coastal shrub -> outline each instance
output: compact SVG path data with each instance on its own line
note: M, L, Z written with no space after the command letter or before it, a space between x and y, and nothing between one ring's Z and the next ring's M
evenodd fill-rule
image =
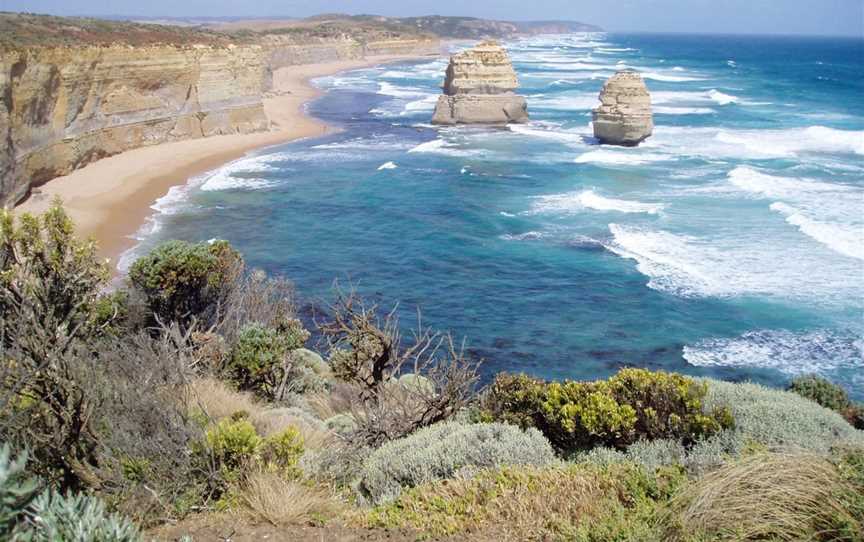
M852 402L847 393L842 387L816 375L806 375L793 379L788 390L816 402L820 405L840 413L849 423L858 429L864 429L864 405Z
M514 426L502 424L464 424L448 422L422 429L407 437L387 443L371 454L365 462L358 487L359 494L366 500L375 504L380 504L394 499L406 488L441 479L453 478L460 470L487 468L510 464L542 466L554 462L554 454L547 440L535 429L522 430Z
M708 473L677 495L671 505L664 540L800 540L861 540L864 536L864 518L849 503L864 491L864 485L854 485L854 481L846 479L836 464L822 455L799 453L762 453L746 457Z
M841 412L851 404L847 392L841 387L832 383L826 379L815 375L805 375L792 380L788 390L813 401L826 408L839 412Z
M300 458L304 452L304 442L299 430L293 427L288 427L280 433L265 438L261 444L260 454L262 464L268 471L280 473L288 477L296 477L299 473L297 466Z
M662 508L679 487L686 483L686 477L673 468L650 474L631 464L619 464L607 466L563 464L549 467L510 466L482 471L472 478L432 482L403 492L396 501L373 508L365 517L365 525L373 527L417 529L423 537L470 536L474 539L512 541L534 540L611 541L645 541L662 540L662 526L659 520Z
M216 241L208 243L190 243L183 241L168 241L158 246L147 255L140 258L130 267L129 278L132 285L143 293L153 314L162 322L177 322L187 327L194 319L202 322L205 328L217 322L221 307L244 269L242 257L225 241Z
M102 501L94 497L80 494L61 494L51 489L39 492L39 483L26 472L27 459L25 453L13 459L9 445L4 443L0 449L0 535L1 539L41 542L84 540L98 542L135 542L143 539L138 530L129 520L116 514L108 514Z
M277 400L282 399L290 393L323 386L317 386L312 381L315 375L314 370L304 365L302 361L310 359L309 356L293 356L293 351L302 347L310 335L298 320L292 319L281 323L278 328L271 328L255 323L247 325L241 329L236 343L231 353L227 369L235 383L242 389L252 390Z
M487 391L482 403L484 410L480 418L504 421L525 427L534 426L541 430L560 451L570 453L599 446L607 446L622 449L640 440L673 439L689 444L733 425L732 417L728 409L721 407L706 408L702 403L707 391L707 385L682 375L638 369L624 369L606 381L582 382L568 381L547 383L522 375L499 375Z
M751 442L770 448L798 448L815 452L825 453L838 446L864 444L864 433L855 429L839 414L791 392L772 389L753 383L735 383L706 379L708 389L704 404L709 408L729 408L735 420L735 428L717 435L729 454L737 454Z
M143 537L137 527L126 518L116 514L108 513L103 502L96 497L80 494L63 495L53 491L46 491L36 499L26 513L25 526L19 527L18 539L37 542L76 541L101 542L136 542L143 541Z
M237 419L225 418L206 432L207 448L223 472L230 475L252 464L256 458L262 444L262 440L251 423L247 419L241 417Z

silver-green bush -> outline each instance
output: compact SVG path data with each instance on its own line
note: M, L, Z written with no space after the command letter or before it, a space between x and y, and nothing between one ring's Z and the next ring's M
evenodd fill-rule
M506 465L523 465L544 466L556 460L550 444L540 432L533 428L524 431L514 426L503 424L466 424L447 422L422 429L407 437L386 444L374 452L365 462L357 489L361 499L374 504L380 504L395 499L403 489L438 480L452 478L461 470L475 468L488 468Z
M838 445L853 444L864 445L864 432L855 429L840 415L792 392L770 389L757 384L745 383L733 383L709 380L709 387L705 402L707 407L728 406L735 418L734 439L727 435L719 435L723 439L727 439L730 445L742 447L751 442L774 448L778 447L799 448L816 452L825 452Z
M26 523L22 526L20 539L32 542L137 542L143 539L137 527L124 517L106 512L104 504L97 498L81 494L62 495L52 491L46 491L36 499L26 513Z

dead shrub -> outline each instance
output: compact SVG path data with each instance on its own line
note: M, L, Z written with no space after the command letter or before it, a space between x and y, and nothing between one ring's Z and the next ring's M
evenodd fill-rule
M288 480L276 474L268 472L258 472L250 475L244 483L239 495L239 500L242 504L246 513L257 519L265 521L276 526L309 524L337 514L341 508L340 503L321 487L311 487L295 480Z
M331 369L336 377L354 386L358 392L351 402L351 412L358 425L353 437L372 447L407 435L419 429L450 418L469 403L474 394L479 364L465 355L464 345L458 347L451 336L425 327L419 314L417 326L408 341L404 341L395 308L381 317L376 305L367 305L353 291L343 292L337 288L337 300L331 307L331 320L318 325L329 344ZM408 373L422 377L423 385L402 385L394 381Z
M667 534L667 540L690 540L695 532L711 540L776 540L780 541L809 540L855 541L864 538L862 519L850 511L846 496L860 492L861 488L851 488L833 463L821 455L797 452L757 454L720 468L704 476L688 487L671 502L668 524L673 526Z

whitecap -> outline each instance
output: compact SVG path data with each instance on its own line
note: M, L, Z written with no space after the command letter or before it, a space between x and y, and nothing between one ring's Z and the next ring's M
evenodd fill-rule
M535 240L540 240L543 236L542 232L533 231L529 231L521 234L504 234L499 237L500 239L508 241L516 241Z
M573 160L576 163L588 163L608 165L625 165L630 166L674 159L674 157L660 154L646 153L635 149L615 150L600 149L588 152L579 156Z
M864 224L853 225L833 223L815 220L805 215L803 211L781 202L775 202L770 205L770 209L784 215L788 223L797 227L803 233L830 248L840 254L853 258L864 260Z
M385 170L390 170L395 169L398 167L394 162L390 161L388 161L377 168L378 171Z
M859 337L845 336L837 332L825 330L813 330L798 332L783 330L754 330L734 338L713 338L700 341L694 345L683 347L683 357L689 364L702 367L746 367L778 370L790 376L815 373L825 375L841 370L851 370L857 383L862 383L864 364L864 341Z
M726 105L736 103L740 100L737 96L726 94L715 89L712 89L707 92L708 97L720 105Z
M654 80L664 82L690 82L704 80L700 77L688 76L678 76L668 75L656 72L649 71L641 73L641 74L644 79Z
M659 203L645 203L637 201L604 197L591 190L542 196L537 197L528 214L567 214L581 212L587 209L607 212L659 214L665 206Z
M275 169L268 164L277 155L264 155L239 159L202 176L192 184L200 184L201 191L246 190L253 190L271 187L275 183L271 180L253 176L256 174L268 172Z
M655 106L652 111L657 114L680 115L698 115L713 114L717 112L711 108L691 107L675 107Z

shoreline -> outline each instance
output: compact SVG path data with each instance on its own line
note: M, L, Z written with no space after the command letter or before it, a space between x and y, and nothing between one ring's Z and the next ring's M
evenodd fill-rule
M67 175L53 179L34 189L32 195L13 209L16 213L27 212L38 214L44 212L55 197L60 197L67 212L74 222L79 236L94 238L98 244L98 255L109 260L113 272L119 274L120 257L139 242L134 236L155 212L152 206L172 188L186 184L192 178L206 173L245 156L253 151L305 138L325 136L339 130L307 114L304 106L322 95L322 91L310 83L312 79L393 62L420 60L434 55L409 55L381 55L358 60L349 60L285 67L274 72L274 90L263 98L264 110L271 123L271 131L217 136L167 143L134 149L97 161Z

